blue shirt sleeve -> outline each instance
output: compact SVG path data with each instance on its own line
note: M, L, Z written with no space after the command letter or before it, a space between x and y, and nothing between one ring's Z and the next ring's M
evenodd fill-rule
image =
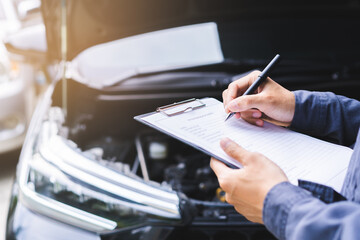
M267 195L264 203L263 214L263 220L266 227L279 239L358 239L360 232L360 206L354 202L344 201L327 204L316 198L309 192L299 187L293 185L288 182L283 182L273 187Z
M355 142L360 123L360 102L356 100L347 98L343 96L336 95L330 92L312 92L301 90L299 91L294 91L295 97L295 114L290 128L314 136L327 138L326 139L336 143L349 146Z
M263 220L266 227L279 239L358 239L360 235L360 204L353 202L345 201L341 195L336 193L331 188L314 183L303 181L299 181L299 187L286 182L278 184L269 191L264 202L263 213ZM296 102L294 118L292 122L291 128L295 129L314 136L330 138L335 142L345 145L349 145L355 142L360 123L360 102L328 92L324 93L318 92L294 91ZM332 202L340 200L339 202Z

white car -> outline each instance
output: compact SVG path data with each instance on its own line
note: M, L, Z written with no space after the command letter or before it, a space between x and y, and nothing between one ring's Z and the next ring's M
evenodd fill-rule
M15 150L20 148L24 140L25 132L35 104L35 98L36 94L34 85L38 70L39 65L32 55L30 65L25 52L35 53L37 56L46 52L45 33L44 25L37 23L29 26L29 24L19 20L19 6L24 6L24 4L15 5L11 0L1 0L0 3L0 154ZM20 56L19 51L21 51L21 58ZM26 3L30 1L23 2L22 3Z
M0 153L2 153L13 150L21 146L23 140L27 122L26 110L25 93L26 85L25 87L25 82L18 79L11 79L10 70L11 70L10 63L6 57L4 49L1 49L0 64L0 134ZM0 48L5 48L2 44Z
M16 13L11 1L7 0L2 0L0 3L0 37L1 41L0 46L0 154L20 147L23 142L27 119L26 118L26 109L25 105L24 92L26 88L24 82L14 76L11 76L12 67L5 48L2 42L3 37L7 34L18 29L20 24L17 20Z

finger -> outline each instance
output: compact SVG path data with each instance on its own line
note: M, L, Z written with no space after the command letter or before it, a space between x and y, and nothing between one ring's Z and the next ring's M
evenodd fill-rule
M231 171L231 169L225 165L225 164L218 160L214 158L211 158L210 165L210 166L218 178L222 177L220 176L225 176L227 174Z
M226 106L228 102L227 100L228 90L226 90L228 89L224 90L222 94L223 102L223 104L226 112Z
M254 71L249 74L229 84L227 98L227 103L228 103L237 97L243 94L250 85L254 82L261 72L259 71Z
M231 82L233 83L229 84L227 91L226 100L226 104L225 106L234 99L238 97L238 92L242 90L238 88L238 86L237 82Z
M254 117L243 116L242 112L241 114L241 118L247 122L253 125L255 125L261 127L264 125L264 121L262 119L252 118Z
M269 122L276 125L286 127L287 127L291 124L288 122L281 122L283 121L274 120L274 119L269 117L265 114L263 112L261 119L267 122Z
M220 142L220 144L223 150L231 157L239 162L244 166L246 165L246 160L247 156L249 153L248 151L241 147L233 141L228 138L223 138Z
M245 111L244 111L240 113L242 118L252 118L259 119L263 115L261 111L257 109L250 109Z
M254 108L261 110L263 109L266 102L262 94L260 93L261 94L248 95L239 97L233 100L226 105L227 109L232 112L241 112Z
M260 117L262 118L263 115L262 112L256 109L250 109L252 110L245 111L240 113L241 118L247 122L251 124L256 125L262 127L264 123L264 122Z

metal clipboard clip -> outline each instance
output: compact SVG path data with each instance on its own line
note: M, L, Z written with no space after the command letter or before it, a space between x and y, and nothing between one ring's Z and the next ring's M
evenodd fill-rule
M198 109L203 107L207 105L200 100L195 98L191 98L193 99L190 99L159 107L156 110L156 112L160 112L170 117L173 116Z

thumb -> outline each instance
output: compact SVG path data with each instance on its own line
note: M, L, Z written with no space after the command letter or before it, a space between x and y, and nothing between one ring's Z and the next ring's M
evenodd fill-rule
M248 151L243 148L233 141L228 138L223 138L220 142L221 147L229 156L233 158L239 162L244 166L247 165L246 162L247 156L249 153Z
M255 94L251 95L241 96L235 99L234 99L228 103L227 108L230 112L242 112L248 110L252 108L256 108L260 110L261 110L265 102L261 94Z
M225 165L225 164L214 158L211 158L210 165L210 166L218 178L220 178L229 174L229 172L233 169L231 169Z

